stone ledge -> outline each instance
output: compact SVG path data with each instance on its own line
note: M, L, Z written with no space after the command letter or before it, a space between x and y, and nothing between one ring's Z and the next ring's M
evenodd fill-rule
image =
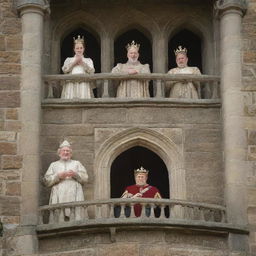
M122 219L118 218L109 219L82 221L75 221L71 223L48 224L38 225L37 228L38 237L42 237L72 233L82 233L86 231L95 232L112 228L123 228L121 229L134 228L138 229L140 228L147 229L151 230L154 226L154 230L159 229L180 229L186 230L209 231L212 233L232 233L247 234L250 232L246 226L237 226L227 223L217 223L200 221L192 220L194 221L182 220L171 220L155 219L147 218L149 219L135 218L131 219L127 218Z
M189 99L177 99L163 98L159 99L155 98L141 99L128 99L106 98L95 98L93 99L82 99L84 100L78 99L69 100L61 99L44 99L42 102L42 108L79 108L83 107L90 108L103 108L110 107L108 108L119 107L125 107L129 108L134 107L171 107L194 108L221 108L221 99L195 99L197 100Z

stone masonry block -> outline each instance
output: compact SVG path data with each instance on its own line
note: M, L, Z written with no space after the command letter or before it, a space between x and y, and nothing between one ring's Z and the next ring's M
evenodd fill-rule
M250 131L249 129L248 134L248 145L256 145L256 130Z
M0 32L1 30L3 34L14 35L21 33L21 20L17 18L6 18L2 23L0 26Z
M133 255L135 256L139 256L139 247L138 245L134 243L130 244L124 243L116 243L114 244L109 244L111 245L105 244L107 245L101 245L98 249L98 255L103 256L121 256L119 255L125 256L129 256Z
M85 124L86 123L105 123L103 124L110 123L125 123L126 121L126 109L120 108L115 108L99 109L95 108L97 109L89 109L85 110L83 114Z
M21 121L9 120L11 121L5 121L5 130L10 131L18 132L21 131Z
M20 88L20 77L18 76L1 76L0 79L0 90L19 90Z
M7 64L1 64L0 67L0 74L20 74L21 72L21 65L19 64L13 64L15 63L9 64L9 63Z
M18 109L14 108L9 108L11 109L6 109L6 119L9 120L18 120Z
M20 93L18 92L13 92L7 91L1 92L0 90L0 99L1 97L0 106L1 108L6 107L4 108L11 107L9 108L15 107L19 107L20 105Z
M42 120L44 124L81 124L82 122L82 109L44 109L43 112L43 116Z
M21 194L21 183L19 182L10 182L6 183L6 195L11 196L20 196Z
M0 215L7 216L19 216L20 214L20 199L18 197L8 196L0 196L0 198L1 204L5 206L6 207L0 207Z
M256 145L254 146L249 146L248 149L248 160L252 161L256 161Z
M2 155L2 168L5 169L20 169L22 166L22 156L8 156L4 155L3 157Z
M256 207L256 188L249 188L248 191L248 205L251 206Z
M15 132L5 131L0 131L0 141L10 141L8 142L15 141L16 139L16 134Z
M0 142L0 154L12 155L16 154L17 150L17 145L15 143L5 142Z
M2 35L0 35L0 51L4 51L5 49L5 37Z
M1 63L19 63L20 61L20 53L18 52L4 51L0 51L0 59Z
M22 50L22 37L19 33L18 35L10 35L6 36L6 49L7 51L11 51Z
M198 151L205 152L220 152L221 150L221 131L217 129L202 129L198 128L200 129L189 129L185 130L185 151L188 152L194 152Z

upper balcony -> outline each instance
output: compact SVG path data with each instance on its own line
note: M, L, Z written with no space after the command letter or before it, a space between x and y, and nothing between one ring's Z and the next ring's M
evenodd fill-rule
M160 106L164 104L185 104L198 106L205 105L220 105L220 76L204 75L176 75L157 73L130 75L121 74L101 73L97 73L92 75L43 75L44 87L44 94L43 105L56 104L60 105L65 104L73 104L77 105L84 104L91 106L98 105L101 103L106 104L113 104L117 105L121 103L127 103L131 102L134 104L160 104ZM151 89L151 97L147 98L116 98L116 85L123 80L132 80L145 81L149 82ZM96 88L95 98L89 99L59 99L62 85L69 82L88 82L92 84L94 88ZM196 85L196 89L200 99L181 99L169 98L170 84L175 82L185 82L183 83L192 82Z

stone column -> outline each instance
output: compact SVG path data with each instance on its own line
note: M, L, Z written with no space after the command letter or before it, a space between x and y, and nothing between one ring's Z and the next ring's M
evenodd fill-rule
M37 237L35 232L35 228L37 224L39 195L39 181L40 159L40 127L41 105L41 97L42 85L41 81L43 33L43 20L44 12L46 8L44 0L22 0L18 2L17 8L20 14L22 22L22 37L23 47L21 61L22 68L21 73L21 116L22 128L19 141L19 152L23 157L22 179L21 192L22 199L21 208L21 226L18 233L17 240L19 255L37 253Z
M220 16L220 41L221 67L220 65L221 79L222 109L223 121L223 139L225 182L225 200L227 208L227 212L228 222L235 225L245 226L247 223L247 212L246 165L246 133L243 124L243 96L241 92L242 84L241 57L241 31L242 17L246 8L245 2L238 0L218 0L217 6ZM230 251L245 251L247 246L247 237L243 235L230 234L229 239Z

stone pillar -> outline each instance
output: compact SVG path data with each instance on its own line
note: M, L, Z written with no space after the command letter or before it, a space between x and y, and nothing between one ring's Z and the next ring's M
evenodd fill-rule
M114 58L114 44L112 39L111 36L105 35L102 37L101 38L101 72L103 73L110 72L113 66Z
M221 81L222 106L223 124L223 139L225 182L225 200L227 208L227 212L228 222L235 225L245 226L247 223L247 199L246 178L247 174L246 169L246 132L243 125L243 96L241 92L242 84L241 57L241 31L242 17L246 7L244 1L236 0L218 0L217 6L220 16L220 49L221 61L220 65ZM247 237L241 238L242 235L230 234L229 239L230 251L245 251L247 246ZM237 241L240 241L239 248L237 246Z
M19 154L23 155L22 181L21 190L22 201L21 206L21 226L17 235L17 244L20 245L19 251L20 255L27 254L37 253L37 237L35 233L35 228L37 224L39 195L39 181L40 159L40 127L41 105L41 97L42 85L41 81L43 32L43 20L44 12L46 8L44 0L22 0L18 2L17 7L21 17L22 23L22 38L23 46L21 62L22 67L21 76L21 116L22 128L19 143Z
M154 59L153 68L153 72L156 73L166 73L167 71L168 50L168 44L166 36L159 32L160 33L154 33L153 44L153 61Z

